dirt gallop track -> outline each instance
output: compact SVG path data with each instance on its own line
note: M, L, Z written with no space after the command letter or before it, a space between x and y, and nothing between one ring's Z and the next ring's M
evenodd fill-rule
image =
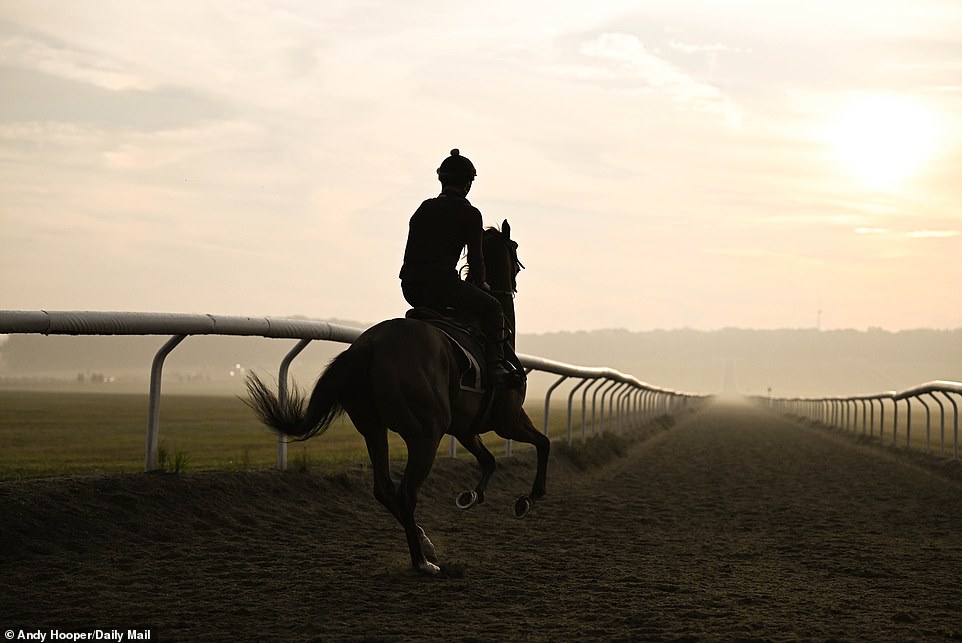
M485 504L466 513L453 508L454 493L473 484L474 464L441 459L423 494L418 517L436 543L447 573L437 579L409 573L402 534L370 495L367 469L358 466L338 475L287 473L145 475L0 484L0 625L4 630L152 628L155 641L318 640L791 640L804 639L897 640L962 638L962 487L955 476L891 452L745 406L718 404L622 447L625 453L584 471L556 448L547 497L525 521L508 516L513 495L528 489L533 464L523 457L501 465Z

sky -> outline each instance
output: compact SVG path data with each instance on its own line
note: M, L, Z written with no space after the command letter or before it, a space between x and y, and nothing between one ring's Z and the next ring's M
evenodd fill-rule
M956 0L710 1L358 1L0 0L0 308L14 310L109 310L335 318L369 323L404 314L398 278L409 217L423 200L438 194L435 168L455 146L479 169L470 197L490 226L508 218L524 265L516 301L520 333L599 329L840 328L962 328L958 279L962 240L962 4Z

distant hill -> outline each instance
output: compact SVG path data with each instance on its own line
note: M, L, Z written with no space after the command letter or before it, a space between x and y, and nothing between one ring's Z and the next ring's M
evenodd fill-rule
M836 395L896 390L934 379L962 380L962 330L865 331L767 330L728 329L713 331L682 330L634 332L620 330L523 334L518 339L519 352L586 366L609 366L658 386L705 393L766 394L770 387L774 395ZM160 336L93 336L89 337L13 335L0 345L0 383L5 385L48 384L93 386L108 385L120 389L144 391L154 353L167 339ZM243 374L252 368L271 376L295 341L245 337L196 336L187 338L169 357L165 369L165 390L241 393ZM331 358L346 347L342 344L315 341L294 363L292 374L302 386L308 386ZM548 376L532 377L533 394L553 379ZM337 321L342 324L363 327L356 323Z
M632 332L621 330L523 335L519 339L519 351L585 365L611 366L655 385L691 391L766 394L770 387L774 395L827 395L864 393L903 389L935 378L962 381L962 330L913 330L894 333L878 329L819 331L812 329L784 330L759 330L729 329L710 331L683 330Z

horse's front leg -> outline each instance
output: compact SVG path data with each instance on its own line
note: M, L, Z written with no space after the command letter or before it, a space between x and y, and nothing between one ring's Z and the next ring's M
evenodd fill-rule
M533 501L541 498L546 495L546 481L548 461L550 449L550 441L548 437L537 429L528 415L523 409L521 412L521 420L522 424L525 428L525 435L529 436L537 451L537 471L530 496Z
M525 517L530 511L534 502L546 495L546 481L548 460L550 449L550 441L547 436L537 430L530 418L522 408L515 422L507 426L496 429L499 436L521 442L534 445L537 453L537 470L530 494L526 496L520 496L516 501L514 507L514 513L517 518Z
M475 434L468 436L455 436L459 442L475 457L481 470L481 476L477 485L473 491L462 491L456 499L456 506L461 509L468 509L484 501L484 493L491 477L496 469L496 461L493 455L484 445L479 435Z

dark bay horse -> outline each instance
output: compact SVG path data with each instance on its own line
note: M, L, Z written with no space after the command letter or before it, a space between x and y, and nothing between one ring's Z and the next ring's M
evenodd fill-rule
M479 434L494 430L499 436L535 445L537 453L537 471L530 495L518 497L513 511L519 518L527 514L533 502L545 495L549 439L537 430L523 408L525 388L498 389L492 400L487 422L479 426L475 421L483 402L483 394L461 390L459 360L447 336L423 320L405 319L386 320L368 329L346 350L333 359L318 380L305 406L303 395L294 390L281 400L253 373L248 378L249 404L267 426L296 439L308 439L323 432L344 411L366 442L373 469L374 495L404 527L413 567L431 575L441 572L432 543L414 519L419 490L432 468L443 435L453 435L477 460L482 471L475 490L459 494L456 505L465 509L484 501L484 491L496 467L495 458L482 443ZM513 296L516 289L516 276L522 266L517 258L517 245L510 237L510 227L505 220L500 231L492 227L485 231L483 249L491 292L502 304L509 327L514 330ZM396 486L389 469L388 428L401 436L407 447L407 462L400 484Z

